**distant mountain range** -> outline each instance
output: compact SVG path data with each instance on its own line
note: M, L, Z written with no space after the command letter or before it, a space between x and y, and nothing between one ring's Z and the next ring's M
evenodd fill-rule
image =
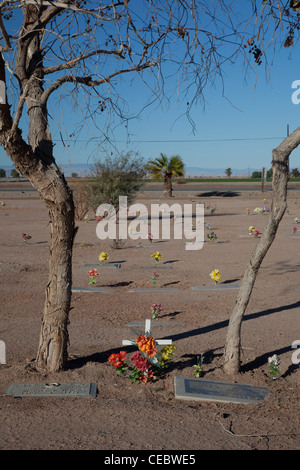
M225 168L221 168L213 169L209 168L191 167L185 167L185 173L186 177L225 177ZM74 172L79 176L87 176L90 172L91 165L87 164L72 164L58 163L59 167L63 170L66 177L70 177ZM247 177L247 176L251 177L253 171L261 171L261 168L257 169L258 168L237 169L231 168L232 176L240 176ZM11 171L15 167L12 165L6 166L0 165L0 167L6 171L6 176L9 178Z

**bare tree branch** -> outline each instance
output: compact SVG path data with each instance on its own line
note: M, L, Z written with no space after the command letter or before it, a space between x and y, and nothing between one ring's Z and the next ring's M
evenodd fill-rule
M116 71L112 73L106 77L98 80L94 80L90 77L80 77L72 75L63 76L58 79L50 86L44 91L42 98L42 103L45 104L49 98L49 96L63 84L66 83L75 83L82 84L88 87L95 87L101 85L105 83L109 83L111 79L119 75L127 73L136 72L140 72L145 69L157 66L157 63L153 61L154 62L150 62L130 68Z

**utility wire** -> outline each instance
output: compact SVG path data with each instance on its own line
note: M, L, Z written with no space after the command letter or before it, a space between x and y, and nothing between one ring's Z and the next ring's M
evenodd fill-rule
M178 142L186 143L209 142L221 142L244 141L251 141L274 140L282 140L286 137L262 137L260 138L239 138L217 139L199 139L191 140L193 139L171 140L114 140L115 143L180 143ZM96 139L76 139L76 142L88 142ZM60 142L62 139L51 139L55 142ZM67 140L72 141L73 140Z

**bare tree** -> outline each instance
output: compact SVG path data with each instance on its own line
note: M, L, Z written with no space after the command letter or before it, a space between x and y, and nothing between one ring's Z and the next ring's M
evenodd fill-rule
M240 371L241 355L241 334L242 320L250 299L257 275L260 266L275 238L279 224L287 208L287 188L289 177L289 157L292 152L300 143L300 126L295 131L280 144L277 148L273 150L273 157L272 168L273 172L272 183L272 201L271 210L267 222L260 240L252 254L246 268L234 308L231 314L226 339L224 359L224 369L227 374L232 375L236 375Z
M235 375L239 373L241 364L241 336L242 320L247 308L259 269L275 238L280 223L287 207L287 188L289 177L289 158L291 154L300 144L300 126L282 142L277 148L272 151L272 205L268 220L260 240L250 257L245 271L235 305L231 314L226 338L224 356L224 371L229 375ZM286 48L290 48L296 44L299 34L299 20L300 2L296 0L289 2L270 0L258 5L256 1L252 2L255 13L255 19L253 35L248 41L247 47L253 53L256 62L260 62L266 55L269 45L273 46L275 51L278 42Z
M68 318L71 301L72 275L72 251L76 229L74 221L74 205L72 193L55 161L50 130L48 109L56 92L73 102L75 107L82 96L84 100L83 113L85 122L91 120L105 141L106 134L98 115L107 116L106 127L114 125L114 116L125 119L123 98L117 87L123 76L138 77L149 90L150 97L145 105L167 98L165 83L166 76L182 90L181 97L186 99L186 114L190 118L190 109L203 95L204 87L222 77L223 66L242 56L246 64L250 64L249 57L259 66L267 49L262 44L263 39L273 43L268 20L274 21L274 31L282 31L290 24L285 42L286 47L292 45L297 31L297 12L284 7L284 1L248 2L246 10L240 15L240 2L184 0L162 0L133 2L129 0L101 0L97 2L85 0L1 0L0 5L0 85L6 84L5 91L0 86L0 144L13 162L17 171L27 178L38 191L49 212L51 234L48 282L37 359L38 366L54 371L64 369L67 361L68 331ZM28 115L28 138L24 138L24 111L27 107Z
M67 96L76 104L80 96L84 96L84 120L90 119L101 129L96 117L107 112L109 125L114 115L124 118L122 97L118 92L118 84L122 77L129 74L140 78L149 89L152 100L164 97L164 68L167 63L170 67L169 72L184 84L193 83L193 91L187 86L185 93L191 96L190 104L201 96L203 87L221 73L221 65L241 50L241 39L237 34L228 39L229 31L233 31L231 23L217 21L216 10L211 11L204 2L170 1L142 1L137 4L130 1L102 0L98 2L76 0L23 0L3 0L0 4L0 29L1 33L0 80L6 87L0 103L0 144L13 162L17 171L27 178L38 191L49 212L51 235L48 280L37 359L37 366L53 371L64 369L67 361L68 333L68 318L71 301L72 277L72 251L76 229L74 221L74 204L72 194L62 173L55 162L52 137L50 133L48 107L53 100L54 92ZM28 112L28 140L23 136L21 126L25 106ZM222 1L218 8L224 18ZM214 35L210 30L214 23Z

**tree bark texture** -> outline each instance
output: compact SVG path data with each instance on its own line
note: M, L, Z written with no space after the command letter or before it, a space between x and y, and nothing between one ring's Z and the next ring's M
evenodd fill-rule
M258 272L262 262L273 242L275 238L279 224L284 214L287 207L287 187L289 176L289 157L291 153L300 143L300 126L276 148L272 153L272 204L268 220L262 235L248 262L234 308L230 317L225 346L224 357L224 370L229 375L235 375L239 373L241 361L241 330L243 317L249 302Z
M164 196L167 197L172 197L173 193L172 180L172 174L166 173L164 176Z

